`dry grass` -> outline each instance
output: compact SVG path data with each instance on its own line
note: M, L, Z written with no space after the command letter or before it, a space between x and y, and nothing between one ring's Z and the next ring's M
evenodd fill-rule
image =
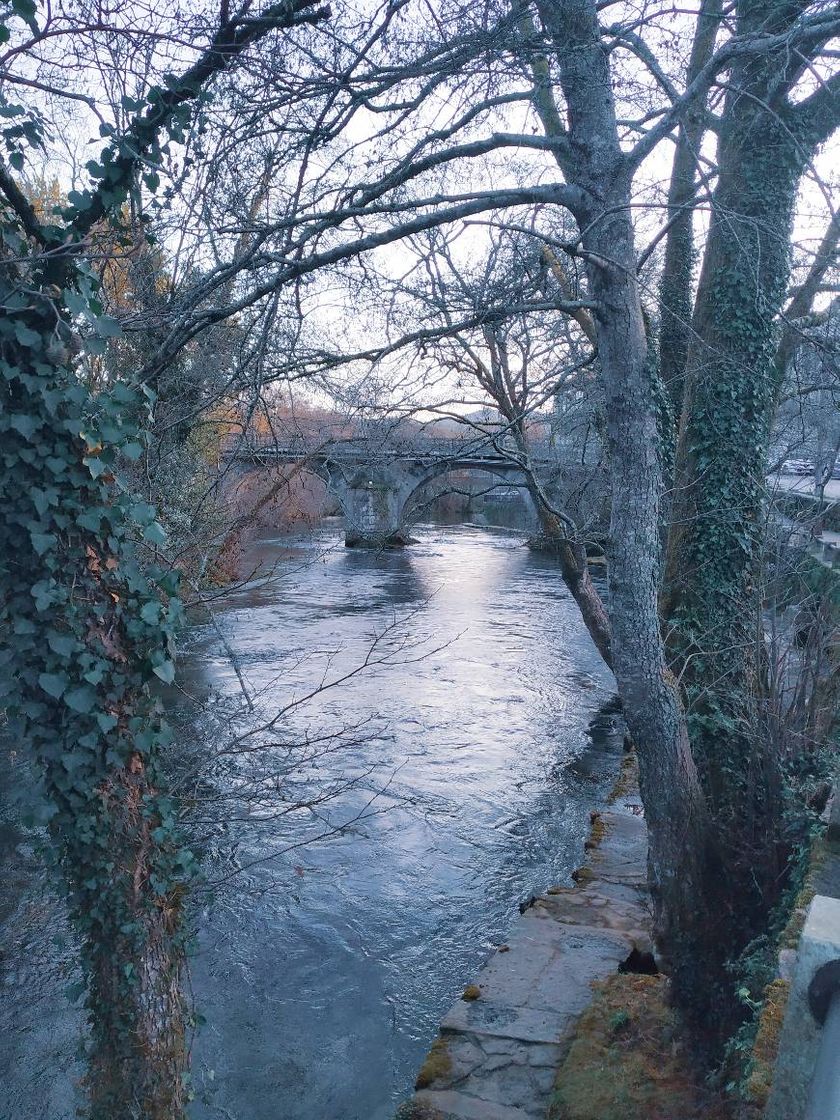
M622 973L594 985L594 1000L581 1018L569 1052L557 1075L550 1120L730 1120L731 1115L723 1101L695 1079L690 1058L683 1048L677 1017L667 1002L667 980L663 977Z

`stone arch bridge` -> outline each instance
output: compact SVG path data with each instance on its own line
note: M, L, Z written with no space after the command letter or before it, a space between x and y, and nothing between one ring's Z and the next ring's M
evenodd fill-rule
M318 444L300 439L238 444L225 454L225 472L236 477L298 462L320 477L341 505L345 519L345 544L349 547L389 548L411 543L405 525L405 513L413 496L430 481L455 471L480 470L510 485L527 486L526 475L514 452L501 440L452 441L439 439L389 440L378 443L370 438L328 439ZM561 462L547 443L531 448L531 466L545 484L556 493L559 478L565 481L564 489L570 488L570 472L575 475L574 485L581 488L581 471ZM593 468L582 468L588 484L593 481Z

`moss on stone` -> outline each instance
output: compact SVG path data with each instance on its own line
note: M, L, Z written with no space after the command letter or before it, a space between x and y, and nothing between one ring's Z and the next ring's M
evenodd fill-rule
M790 988L789 980L777 979L770 984L765 991L764 1003L760 1018L752 1055L751 1066L746 1085L747 1094L750 1100L762 1110L766 1104L769 1096L782 1026Z
M793 905L790 918L780 938L779 947L783 949L797 949L807 915L808 908L816 893L815 878L827 859L829 852L829 845L824 837L818 837L812 843L808 859L808 869L802 886Z
M590 815L590 834L584 845L585 850L590 850L598 848L603 840L607 833L607 827L600 812L592 812Z
M638 772L637 761L635 753L631 751L624 756L618 776L607 799L609 804L615 804L620 798L628 796L638 791Z
M428 1055L416 1078L415 1089L419 1090L427 1087L437 1081L445 1080L451 1074L452 1068L452 1063L446 1040L439 1036L433 1043Z
M591 868L583 866L578 868L571 873L571 877L578 885L585 885L591 882L596 878Z
M690 1062L682 1047L678 1021L667 1001L667 980L663 977L621 973L593 986L595 999L580 1019L572 1044L557 1076L549 1120L677 1120L725 1120L724 1102L711 1098L704 1086L695 1082Z

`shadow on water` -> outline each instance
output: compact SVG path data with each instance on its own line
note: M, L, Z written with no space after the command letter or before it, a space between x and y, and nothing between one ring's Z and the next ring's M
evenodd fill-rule
M248 867L249 863L313 835L313 815L265 813L265 804L223 802L203 828L208 877L224 884L204 899L192 981L205 1023L194 1046L195 1120L388 1120L409 1089L442 1014L496 943L504 940L522 899L568 877L579 859L589 809L604 796L622 741L604 725L589 731L589 720L612 692L611 683L549 558L526 551L521 534L475 527L423 527L411 549L379 553L346 551L331 531L308 539L263 540L254 553L275 572L218 600L217 619L249 689L259 718L365 658L374 634L392 626L394 656L286 716L274 754L331 726L364 724L365 732L310 768L308 790L353 776L316 814L318 826L350 820L373 799L374 811L335 836ZM213 626L194 626L178 673L184 693L175 716L193 748L208 752L230 735L227 712L242 707L239 680ZM31 1011L17 986L4 989L26 1003L15 1009L23 1040L3 1076L12 1083L8 1120L40 1114L64 1120L62 1107L36 1108L21 1088L39 1078L38 1094L51 1092L44 1044L33 1018L67 1024L60 997ZM252 774L230 769L231 789L247 786ZM55 1068L52 1083L68 1078L67 1066Z

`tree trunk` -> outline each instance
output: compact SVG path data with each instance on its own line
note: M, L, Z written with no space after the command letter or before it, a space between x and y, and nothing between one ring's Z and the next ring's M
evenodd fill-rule
M529 477L528 488L537 511L542 533L559 561L563 581L580 609L582 619L592 640L608 668L613 669L611 624L605 604L592 579L589 569L585 545L575 527L570 528L551 508L547 507L541 487L533 485Z
M51 809L49 828L67 882L70 912L80 936L90 1031L88 1089L93 1120L182 1120L187 1056L185 996L181 985L185 934L181 901L194 870L192 855L182 846L174 805L162 790L157 761L169 740L148 685L156 679L172 680L169 644L178 609L176 580L159 575L156 589L133 556L132 538L142 530L134 518L153 516L113 486L118 450L104 446L95 425L115 425L106 399L96 412L71 370L56 363L65 352L59 342L70 333L49 296L17 298L24 279L7 275L0 294L17 310L0 348L5 389L0 424L5 466L0 524L3 593L0 616L17 637L6 658L14 686L6 701L17 734L34 751Z
M659 287L660 323L660 379L669 396L673 416L678 419L682 411L683 384L691 334L692 302L692 276L695 257L694 242L694 204L700 149L706 129L706 99L690 107L679 131L669 187L667 216L669 224ZM722 0L703 0L697 19L685 86L689 86L712 55L721 16Z
M648 349L636 272L636 257L630 213L631 174L618 142L608 57L600 41L596 7L592 0L565 0L560 4L538 3L542 23L554 43L568 110L571 157L563 161L564 172L585 200L575 215L583 235L582 255L586 265L591 297L595 300L599 362L604 388L612 506L608 558L613 666L628 723L638 751L641 789L649 832L649 867L659 945L669 962L676 989L688 1000L702 982L696 950L708 939L708 917L703 906L713 855L705 806L689 746L685 721L676 684L666 667L658 613L660 502L663 487L656 376Z
M685 688L692 750L721 842L733 855L718 893L718 909L727 916L727 952L734 957L766 925L766 916L784 884L781 758L773 751L764 716L764 645L760 594L768 442L776 393L776 319L782 307L790 272L789 246L799 182L819 133L803 106L790 106L785 85L786 69L799 63L786 49L733 65L720 132L718 157L719 177L713 198L712 217L696 299L686 377L663 608L668 618L673 661ZM799 7L781 0L774 4L746 2L739 7L739 34L782 32L796 21Z
M143 817L143 804L157 793L146 781L142 763L136 758L129 768L112 777L101 794L108 813L106 825L110 831L109 851L125 896L121 908L134 928L127 937L120 927L103 930L97 942L84 946L90 969L90 1006L98 1008L93 1032L97 1043L91 1054L89 1081L93 1120L112 1120L117 1116L132 1120L176 1120L184 1115L186 1070L188 1053L187 1026L188 1005L184 997L181 892L177 889L150 900L148 881L155 857L151 823Z

